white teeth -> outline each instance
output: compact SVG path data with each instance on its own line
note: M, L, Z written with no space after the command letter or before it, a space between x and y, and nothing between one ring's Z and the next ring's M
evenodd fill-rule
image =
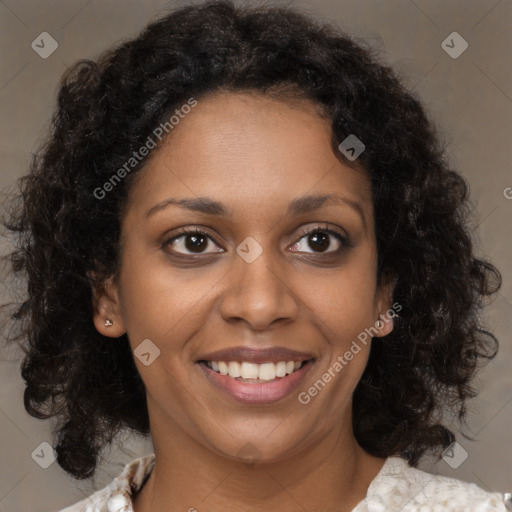
M275 365L276 367L275 373L276 377L283 377L286 375L286 371L287 367L286 362L282 361L280 362L279 362Z
M254 380L269 381L273 380L277 377L281 378L300 369L302 362L298 361L281 361L276 363L268 362L261 364L256 364L248 362L239 362L209 361L208 366L221 375L227 375L233 378L239 378L249 380Z
M226 363L222 361L219 361L218 363L219 371L221 375L227 375L228 373L228 367Z
M260 380L271 380L275 378L276 377L275 364L270 362L271 363L266 363L259 365L259 372L258 376Z
M234 377L240 377L241 375L241 367L240 363L236 362L229 362L228 368L228 372L229 376Z
M241 367L240 373L242 378L247 379L254 379L258 378L259 370L258 365L259 367L259 365L246 362L242 362Z

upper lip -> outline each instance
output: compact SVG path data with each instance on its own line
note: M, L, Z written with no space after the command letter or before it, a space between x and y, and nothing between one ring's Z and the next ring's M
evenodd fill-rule
M282 361L305 361L315 358L312 354L289 349L282 347L255 348L244 346L223 349L209 353L198 359L198 361L250 362L254 364L260 364L268 362L276 363Z

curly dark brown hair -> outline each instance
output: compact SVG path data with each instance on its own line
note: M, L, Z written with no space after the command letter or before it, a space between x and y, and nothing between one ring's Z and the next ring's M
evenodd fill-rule
M418 98L404 87L394 68L381 62L369 43L351 38L334 26L318 22L295 9L260 6L238 8L228 1L215 1L178 9L150 23L138 37L121 43L94 60L80 60L63 75L49 137L34 156L29 173L20 179L19 191L4 221L16 244L9 258L13 275L27 280L26 294L12 313L12 324L19 327L8 337L23 349L24 406L32 417L57 419L54 444L59 465L77 479L93 476L101 450L126 428L142 435L150 434L145 388L137 371L126 334L115 343L100 334L93 325L92 289L119 272L120 226L128 192L148 158L144 158L100 200L97 192L172 112L191 97L200 98L217 91L253 91L272 95L296 90L323 109L332 121L334 147L353 133L366 145L358 161L371 179L375 217L379 283L388 276L397 280L392 299L403 307L390 335L373 339L368 364L353 396L353 427L358 442L368 453L383 457L398 454L415 466L425 452L439 453L455 439L453 432L442 423L443 411L450 411L463 423L467 399L476 395L474 377L479 368L497 353L498 343L495 336L483 329L482 308L501 285L501 274L492 264L474 256L467 183L448 163L441 138Z

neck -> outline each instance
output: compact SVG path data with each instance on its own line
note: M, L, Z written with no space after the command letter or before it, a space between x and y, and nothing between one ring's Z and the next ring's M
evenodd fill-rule
M300 510L322 510L326 512L350 512L365 497L368 487L384 463L384 459L371 456L360 447L351 433L341 430L329 432L318 442L295 455L275 461L250 464L231 459L215 453L175 425L170 434L168 422L164 433L151 426L156 463L152 473L145 485L133 500L134 512L146 512L203 511L218 512L238 509L250 512L264 512L270 510L289 512Z

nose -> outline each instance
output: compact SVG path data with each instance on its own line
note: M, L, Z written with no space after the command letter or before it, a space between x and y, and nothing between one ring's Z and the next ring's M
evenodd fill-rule
M229 323L244 322L249 325L252 330L261 331L268 329L271 325L279 320L286 323L296 320L299 307L299 300L289 281L290 269L284 270L285 261L280 265L273 263L267 255L270 251L264 251L256 260L250 263L237 256L232 271L225 277L230 281L221 299L220 313L223 319Z

